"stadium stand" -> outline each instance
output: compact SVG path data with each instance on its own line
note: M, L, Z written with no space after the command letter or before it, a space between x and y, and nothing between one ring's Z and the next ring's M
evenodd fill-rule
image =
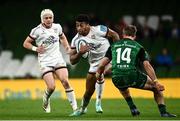
M1 78L8 78L13 79L17 71L20 66L21 63L19 59L14 59L10 60L10 61L7 65L3 72L2 73Z
M133 17L130 15L125 15L122 17L124 22L125 22L125 24L129 25L133 23Z
M16 78L20 78L29 77L30 76L30 72L33 68L37 61L37 60L36 56L29 54L27 55L25 55L24 59L23 57L22 63L18 69L16 74L15 75Z
M148 15L147 22L147 26L156 31L157 31L159 24L159 16L155 15L150 15L149 17Z
M178 65L173 67L172 67L168 73L168 77L177 77L175 78L180 77L180 65ZM163 77L163 76L162 75L162 77Z
M12 58L13 53L9 50L5 50L7 51L3 51L1 52L0 61L0 68L1 72L0 75L0 79L3 75L2 71L3 73L4 71L11 60Z
M138 23L139 24L143 27L145 26L146 22L147 21L145 16L141 15L137 15L136 18L136 20Z
M37 59L36 60L34 64L29 73L29 76L32 78L41 78L41 74L39 69L39 65Z
M172 15L162 15L161 18L162 21L171 21L172 23L173 19Z

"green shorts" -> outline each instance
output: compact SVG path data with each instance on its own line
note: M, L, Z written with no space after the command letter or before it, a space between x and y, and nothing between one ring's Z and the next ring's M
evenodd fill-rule
M142 89L140 88L143 88L147 80L147 75L137 70L133 71L128 73L129 74L118 75L114 75L112 76L112 80L114 84L118 89L123 90L127 89L129 87L138 88Z

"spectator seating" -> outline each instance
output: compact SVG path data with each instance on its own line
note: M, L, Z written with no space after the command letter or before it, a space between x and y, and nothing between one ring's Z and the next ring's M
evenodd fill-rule
M20 66L21 63L19 59L14 59L10 61L7 65L3 72L1 74L1 78L8 78L13 79L17 71Z
M15 75L16 78L22 78L28 76L29 76L30 72L34 66L36 62L37 58L36 60L36 56L29 54L27 56L26 54L22 61L22 63L18 70L17 69L17 73Z
M37 59L36 60L34 64L29 73L32 77L39 78L41 78L41 73L39 69L39 65Z
M150 15L149 17L148 15L147 22L147 26L155 31L157 31L157 30L159 26L159 16L155 15Z
M162 15L161 18L162 21L168 21L172 22L173 21L173 17L170 15Z
M0 72L0 79L2 76L3 72L11 60L12 58L13 53L11 51L7 50L6 51L2 51L0 57L0 70L1 74Z
M141 15L137 15L136 18L137 23L141 25L143 28L145 26L146 22L147 21L145 16Z
M130 15L124 15L123 18L122 18L125 23L125 24L129 25L133 23L133 17Z

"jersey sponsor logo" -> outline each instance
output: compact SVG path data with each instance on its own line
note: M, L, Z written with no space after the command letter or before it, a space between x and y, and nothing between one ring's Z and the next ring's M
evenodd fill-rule
M101 43L96 45L96 44L88 42L82 39L80 41L79 39L78 45L80 49L80 44L84 43L85 44L89 46L90 48L90 50L96 50L102 46L102 44Z
M51 45L49 44L53 44L59 41L53 36L49 36L49 38L44 41L43 42L42 44L46 46Z
M129 68L129 65L124 65L126 64L122 65L117 65L117 68Z
M96 50L102 46L102 44L95 45L94 43L88 43L88 45L89 45L91 50Z
M90 47L90 51L92 50L96 50L102 46L102 44L101 43L97 44L89 42L85 41L87 40L81 39L78 41L77 47L76 45L77 51L78 52L79 52L81 45L86 45ZM82 55L84 56L82 57L87 58L89 54L89 52L87 52Z

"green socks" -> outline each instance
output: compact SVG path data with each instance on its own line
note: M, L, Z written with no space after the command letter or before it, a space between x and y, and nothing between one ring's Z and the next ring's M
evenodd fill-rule
M132 98L130 97L129 97L125 98L125 99L130 109L135 109L136 107L134 103L133 102Z
M158 104L158 107L161 114L167 113L166 112L166 106L163 104Z

